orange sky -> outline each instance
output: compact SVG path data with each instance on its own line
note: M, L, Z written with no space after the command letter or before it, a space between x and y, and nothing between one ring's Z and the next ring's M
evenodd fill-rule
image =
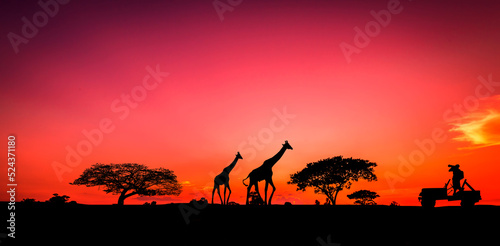
M170 3L153 1L141 5L128 0L120 3L74 2L59 6L58 12L25 44L19 44L17 54L8 38L9 33L23 34L23 15L30 18L42 8L35 3L12 3L0 2L4 42L0 43L2 88L0 97L2 120L0 124L5 140L11 133L17 137L17 200L28 197L44 201L53 193L66 194L79 203L98 204L116 203L117 196L108 195L97 188L77 187L68 184L94 163L139 163L173 170L185 187L179 197L127 198L125 204L138 204L154 200L160 203L188 201L203 196L210 199L214 177L232 161L237 151L243 156L231 174L232 200L243 204L246 190L241 181L248 173L277 152L286 139L293 146L274 167L275 203L312 204L317 199L324 203L325 195L296 191L294 186L286 184L291 174L303 169L307 163L339 155L370 160L377 163L378 182L360 182L339 194L337 204L351 204L346 195L362 188L379 192L378 204L390 204L392 200L404 205L418 205L418 192L425 187L442 187L451 176L446 165L459 163L470 185L482 193L482 204L500 204L500 190L496 176L499 172L500 114L499 32L498 3L483 1L473 3L402 1L386 26L382 27L359 52L346 56L339 44L356 45L356 27L363 29L376 21L371 12L388 11L387 1L348 2L344 1L246 1L224 13L222 22L213 5L206 1ZM81 158L73 156L67 160L68 153L79 149ZM5 184L7 176L3 170L0 180ZM458 204L439 201L437 205ZM3 192L0 200L8 200Z

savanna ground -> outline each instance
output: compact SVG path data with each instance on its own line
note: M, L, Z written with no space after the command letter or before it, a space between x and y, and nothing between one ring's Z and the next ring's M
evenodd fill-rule
M297 205L248 206L240 205L229 206L209 205L196 210L197 214L183 216L180 209L181 204L173 204L149 206L141 205L96 205L64 204L60 206L45 203L23 204L19 202L16 206L16 240L2 238L2 245L32 243L40 245L275 245L343 245L494 245L498 243L498 222L500 218L500 207L496 206L480 205L467 209L459 207L439 207L432 209L408 206L371 206L339 205L335 206ZM6 225L8 213L2 213L2 218ZM195 209L192 204L183 204L184 208L189 207ZM5 202L1 206L8 207ZM1 232L6 231L4 226Z

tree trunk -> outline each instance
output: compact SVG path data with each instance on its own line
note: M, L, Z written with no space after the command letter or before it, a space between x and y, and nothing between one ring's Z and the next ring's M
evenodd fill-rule
M337 196L340 190L338 188L335 192L335 194L334 198L332 202L332 205L336 205L336 202Z
M124 201L128 196L125 195L128 190L129 189L124 189L121 193L118 200L118 205L124 205Z
M124 205L125 196L123 194L121 195L120 196L118 200L118 205Z

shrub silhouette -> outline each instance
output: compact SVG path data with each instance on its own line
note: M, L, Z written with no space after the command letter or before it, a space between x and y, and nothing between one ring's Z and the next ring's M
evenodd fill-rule
M27 204L31 204L37 202L34 198L25 198L20 202Z
M392 201L390 205L391 207L400 206L400 204L398 202L394 201Z
M265 205L265 204L262 198L258 194L257 192L253 191L249 193L249 205Z
M52 197L47 201L54 204L62 204L66 203L69 199L70 197L66 195L59 196L58 193L54 193Z

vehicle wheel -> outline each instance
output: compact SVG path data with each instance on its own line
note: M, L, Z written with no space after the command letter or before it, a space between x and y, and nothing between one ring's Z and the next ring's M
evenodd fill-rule
M437 200L431 199L422 199L421 201L421 205L425 208L431 208L435 207L436 201Z
M475 204L475 202L470 200L462 200L460 204L462 207L473 207Z

